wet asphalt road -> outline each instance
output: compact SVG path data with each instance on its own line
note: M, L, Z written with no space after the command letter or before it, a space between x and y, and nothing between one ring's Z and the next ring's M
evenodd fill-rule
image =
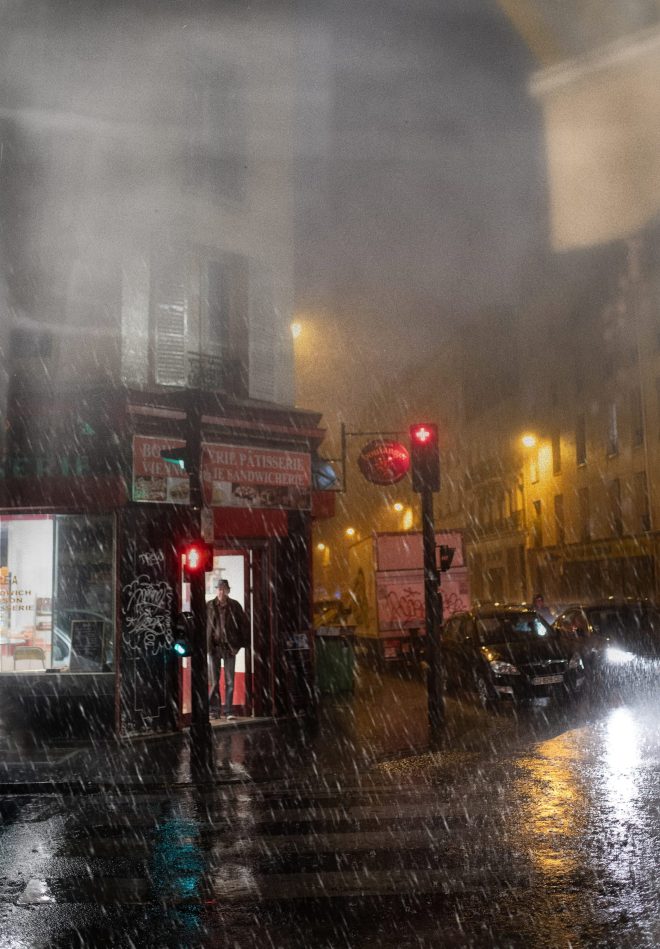
M364 676L354 699L327 702L319 732L285 736L286 751L231 742L224 749L227 780L212 786L71 795L16 796L0 798L0 948L92 946L307 947L496 946L660 946L659 687L652 681L565 707L483 710L473 702L449 699L446 736L429 749L423 684Z

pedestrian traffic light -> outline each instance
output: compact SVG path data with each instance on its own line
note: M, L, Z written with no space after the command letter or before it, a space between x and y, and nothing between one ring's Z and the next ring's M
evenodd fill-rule
M194 615L190 612L182 612L178 614L175 629L176 638L172 644L172 650L177 657L181 658L190 656L192 651L192 642L194 635Z
M430 491L437 492L440 488L440 471L438 437L437 425L432 423L418 423L411 426L409 430L411 447L412 488L416 492Z
M185 580L189 580L212 569L213 559L213 550L212 545L206 543L202 540L194 540L186 543L183 548L182 553L182 567Z
M440 570L444 572L448 571L451 567L455 551L455 548L447 545L439 545L439 552Z

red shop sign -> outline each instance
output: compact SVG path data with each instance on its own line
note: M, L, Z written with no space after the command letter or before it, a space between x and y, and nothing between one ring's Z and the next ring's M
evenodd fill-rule
M358 458L358 467L367 480L377 485L390 485L399 482L408 472L410 464L410 457L407 448L400 443L388 440L377 439L370 442L363 447Z

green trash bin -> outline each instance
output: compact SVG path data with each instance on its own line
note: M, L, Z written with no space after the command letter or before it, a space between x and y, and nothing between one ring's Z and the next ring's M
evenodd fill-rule
M317 628L315 648L315 669L317 690L323 694L339 694L354 691L355 641L354 628L345 626L326 626Z

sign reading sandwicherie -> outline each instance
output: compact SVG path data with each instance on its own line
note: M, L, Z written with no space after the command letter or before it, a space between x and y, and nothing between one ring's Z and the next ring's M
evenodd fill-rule
M262 508L308 509L311 505L311 457L308 453L243 445L204 443L202 447L202 481L205 503L212 506Z

